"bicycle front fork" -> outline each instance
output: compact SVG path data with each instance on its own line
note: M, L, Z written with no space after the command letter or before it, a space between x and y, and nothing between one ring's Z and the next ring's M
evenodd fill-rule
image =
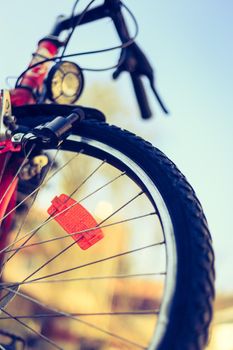
M5 154L0 154L0 262L2 262L3 256L2 251L6 245L7 239L7 234L9 231L11 226L14 213L12 210L14 208L16 201L16 193L18 181L18 177L15 176L16 172L16 166L15 162L13 162L11 158L11 154L7 153L3 153Z

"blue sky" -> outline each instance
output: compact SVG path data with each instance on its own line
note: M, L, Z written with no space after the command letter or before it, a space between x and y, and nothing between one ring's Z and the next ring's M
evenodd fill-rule
M140 120L135 107L129 81L125 75L116 84L119 94L126 98L130 109L135 115L135 129L146 135L176 163L194 187L204 207L213 237L217 260L217 286L219 291L233 291L232 267L233 263L233 249L232 236L233 230L232 209L233 187L232 183L233 167L232 147L233 141L233 97L233 46L232 42L233 2L229 0L197 0L193 1L187 0L170 1L166 0L125 0L126 4L132 9L138 19L140 30L138 41L145 51L156 70L158 87L171 112L171 117L165 118L151 96L151 102L157 117L146 123ZM0 87L6 87L5 80L7 75L17 76L26 66L38 40L49 32L57 15L62 13L69 14L74 1L60 0L42 0L38 2L27 0L18 1L8 0L0 3L0 41L1 45L0 68ZM93 24L77 32L70 45L69 52L106 47L118 42L108 19L101 23ZM82 59L78 62L85 66L107 66L116 60L119 54L115 53ZM110 73L99 74L88 74L89 84L95 80L110 81ZM87 4L87 0L80 0L81 7ZM102 2L97 0L97 4Z

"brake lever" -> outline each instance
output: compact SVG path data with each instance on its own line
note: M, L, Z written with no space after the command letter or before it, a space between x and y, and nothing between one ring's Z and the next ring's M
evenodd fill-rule
M143 52L135 42L129 46L123 49L122 50L119 62L120 63L118 67L113 74L113 79L117 79L123 71L131 73L136 73L140 77L144 76L148 78L151 88L161 108L165 114L169 113L157 91L155 87L154 71L151 65Z

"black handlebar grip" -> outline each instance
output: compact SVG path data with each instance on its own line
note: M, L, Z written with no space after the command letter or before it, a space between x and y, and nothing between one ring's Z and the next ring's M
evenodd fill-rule
M142 118L144 119L148 119L151 118L152 114L148 101L148 100L143 83L142 78L136 73L130 73L133 84L134 89L135 93L138 103Z

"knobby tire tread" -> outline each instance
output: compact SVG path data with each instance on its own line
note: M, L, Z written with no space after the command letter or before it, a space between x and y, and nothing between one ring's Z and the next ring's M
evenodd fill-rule
M173 312L183 312L182 318L174 319L174 315L171 316L170 324L168 326L168 332L164 340L158 350L203 350L208 340L208 333L209 327L212 317L213 308L215 272L214 267L214 253L212 247L212 241L208 227L207 221L200 203L192 187L190 186L185 177L177 168L174 163L165 156L165 154L148 142L130 132L108 124L91 121L85 121L85 127L92 129L96 136L100 132L103 137L108 140L118 138L129 147L129 145L146 155L147 162L150 162L151 168L151 176L153 179L153 170L154 166L159 167L164 176L164 180L169 186L168 192L174 192L182 208L183 218L188 224L189 229L186 233L188 236L188 251L190 277L189 281L185 281L187 290L179 296L182 286L178 286L178 290L175 294L175 304L182 304L182 299L185 294L189 294L190 302L181 307L173 304ZM167 200L166 204L169 206Z

